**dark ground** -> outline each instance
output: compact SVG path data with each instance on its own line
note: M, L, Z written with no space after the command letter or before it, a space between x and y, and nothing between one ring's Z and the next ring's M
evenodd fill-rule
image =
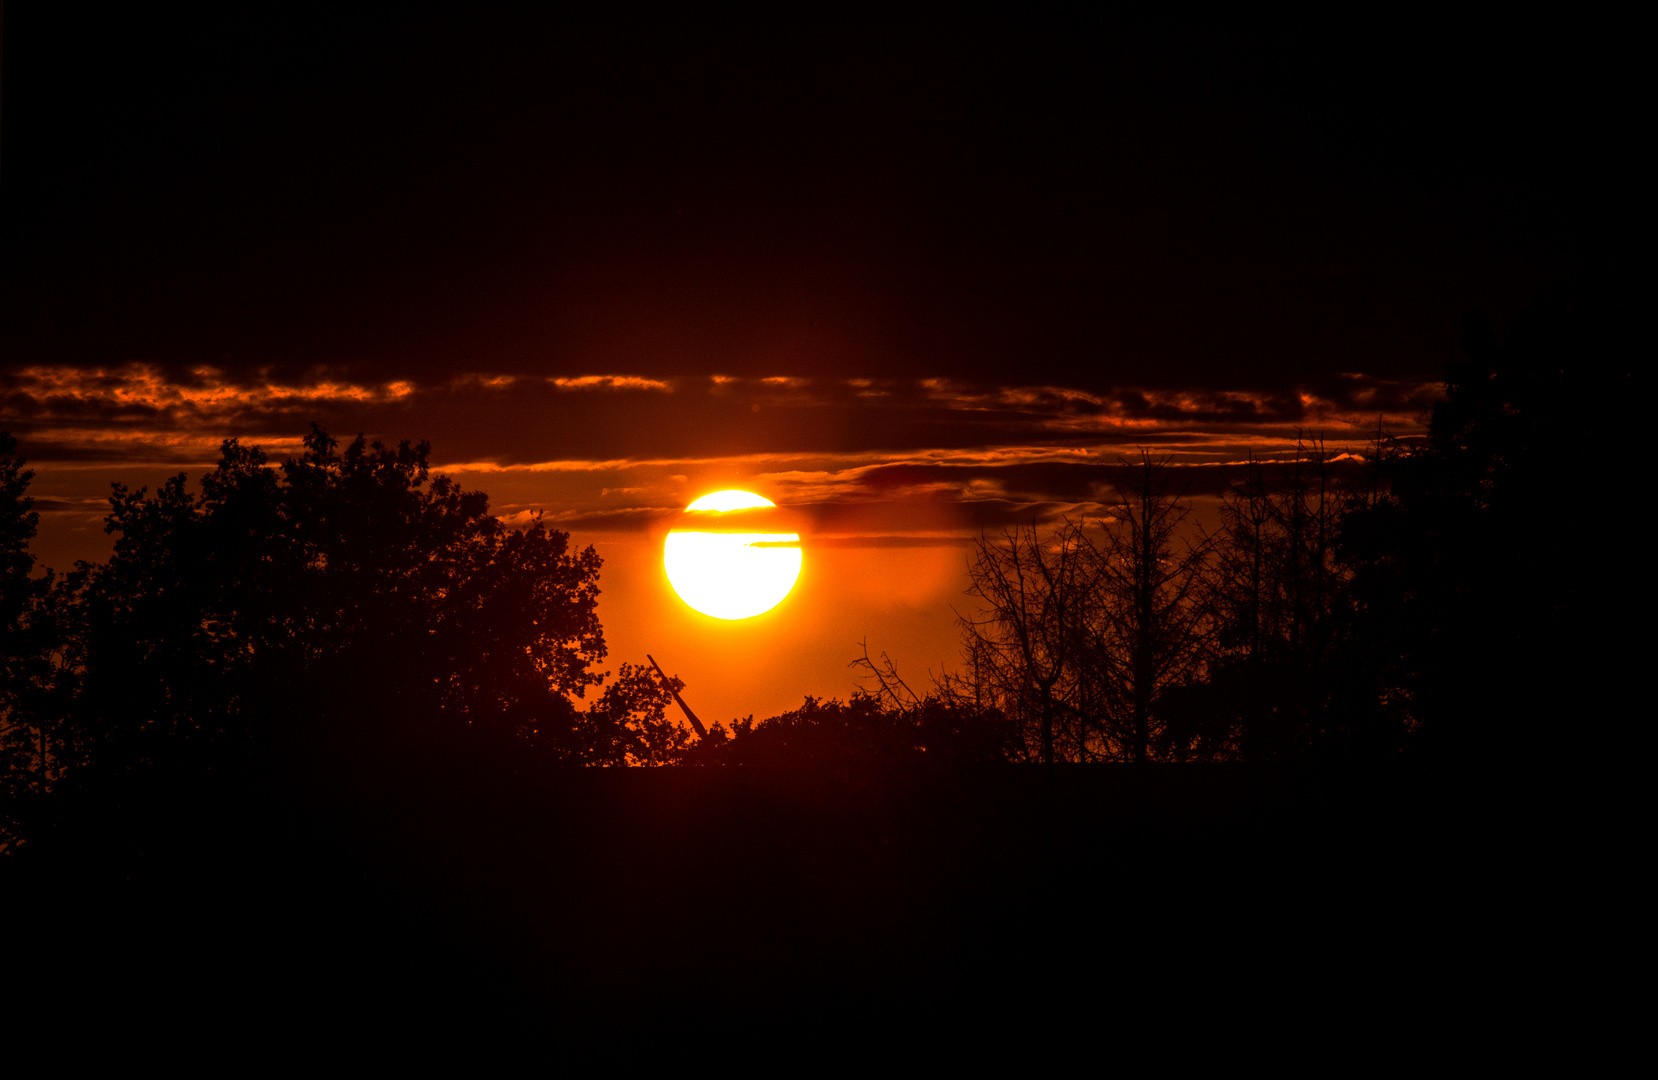
M1264 1015L1294 1025L1314 1015L1378 1019L1399 1009L1417 1026L1450 1009L1469 978L1489 979L1518 906L1515 818L1426 767L1001 767L966 773L909 769L861 776L743 767L517 772L464 758L390 762L364 782L179 781L94 820L74 821L3 863L15 1007L259 1026L311 1022L456 1027L478 1022L557 1031L565 1038L748 1022L1074 1015L1093 1025L1107 1017Z

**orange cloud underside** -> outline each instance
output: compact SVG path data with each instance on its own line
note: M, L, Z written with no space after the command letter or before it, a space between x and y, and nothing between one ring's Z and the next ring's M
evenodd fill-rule
M1123 389L1107 393L1056 386L973 386L948 380L692 377L652 379L621 373L549 379L475 373L432 385L404 379L370 384L323 372L310 381L238 381L209 366L170 376L154 366L136 364L108 369L29 367L0 386L0 410L53 499L47 512L74 515L77 528L97 530L99 514L86 508L118 469L128 482L211 468L225 437L261 446L276 461L299 450L299 439L314 418L347 439L360 430L387 440L430 438L437 468L492 495L495 510L515 524L537 515L583 536L660 534L691 498L725 487L764 491L784 506L812 508L815 537L845 543L891 536L950 542L1002 518L1094 513L1108 478L1101 470L1145 445L1179 465L1205 469L1292 453L1302 431L1318 432L1335 448L1361 449L1379 424L1401 435L1419 431L1419 407L1434 391L1348 374L1329 393Z

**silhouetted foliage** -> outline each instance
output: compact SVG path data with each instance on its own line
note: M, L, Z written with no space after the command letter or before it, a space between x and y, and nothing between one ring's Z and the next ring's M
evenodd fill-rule
M78 798L82 837L109 831L111 849L140 846L141 833L214 814L205 792L229 805L270 762L331 761L365 792L381 758L413 754L427 767L463 743L474 761L598 765L665 763L803 766L836 774L924 763L1267 760L1450 755L1484 760L1579 738L1584 718L1614 716L1613 689L1630 678L1635 640L1609 616L1618 588L1602 575L1608 515L1627 494L1634 401L1631 361L1594 313L1559 303L1530 313L1501 341L1474 321L1421 444L1377 443L1366 483L1342 487L1321 444L1304 445L1292 459L1253 466L1225 496L1216 537L1183 533L1187 505L1171 489L1173 470L1146 455L1126 469L1108 520L982 539L969 576L982 607L964 621L963 667L918 696L887 662L861 658L873 691L711 729L702 741L668 718L669 687L648 668L624 664L612 679L595 669L607 653L596 612L598 556L538 521L511 530L490 514L487 498L429 473L427 446L338 443L314 428L300 455L277 468L233 440L196 491L179 475L152 494L115 487L106 528L116 538L112 557L58 579L34 571L29 474L9 437L0 440L1 845L37 834Z
M878 662L870 657L866 642L860 656L848 665L861 670L874 689L863 694L874 697L891 715L893 724L910 732L912 739L930 763L959 766L1018 760L1027 748L1018 723L997 706L957 694L947 681L924 694L917 694L900 675L894 662L883 652Z
M918 752L912 733L896 723L875 697L857 694L850 701L820 700L808 695L800 708L755 722L753 717L733 721L729 730L716 723L710 734L686 760L691 763L745 765L803 765L828 770L866 769L885 762L910 760Z
M1364 483L1339 484L1322 443L1302 444L1288 461L1253 464L1224 497L1219 535L1176 552L1182 507L1164 491L1168 473L1144 459L1103 533L1068 524L1044 537L1031 528L981 543L969 576L984 608L964 621L963 669L943 682L953 699L994 703L1024 732L1022 758L1035 760L1266 759L1420 754L1492 758L1549 744L1577 716L1615 712L1614 691L1634 666L1632 638L1616 630L1610 607L1618 588L1595 571L1627 490L1637 396L1619 312L1568 296L1548 300L1521 317L1501 343L1481 320L1468 321L1463 358L1451 366L1425 440L1404 444L1378 438Z
M138 765L163 757L235 758L264 740L323 730L392 741L463 729L503 744L519 744L580 764L662 760L686 737L663 714L667 693L653 677L628 664L592 707L582 711L574 703L605 677L591 667L607 653L595 611L599 560L592 548L572 552L567 535L536 522L514 531L489 514L487 497L429 474L426 444L391 448L359 438L342 450L325 432L313 428L302 455L273 470L259 451L228 441L217 469L204 477L198 497L178 475L152 496L116 487L106 528L118 538L108 563L82 566L73 574L75 658L86 679L76 716L86 735L108 759Z
M1205 682L1184 688L1171 703L1173 727L1214 756L1235 756L1257 760L1296 756L1345 738L1346 712L1355 707L1345 666L1353 620L1346 584L1351 570L1336 558L1340 523L1351 496L1333 475L1332 454L1319 441L1301 442L1287 462L1249 462L1242 480L1229 485L1221 506L1222 528L1215 538L1209 598L1215 629Z
M0 432L0 852L13 845L22 827L17 815L47 792L71 759L62 715L69 695L69 675L60 661L58 629L50 599L57 586L50 572L36 577L34 555L29 551L39 520L27 491L33 476L17 453L16 440Z
M854 663L865 667L878 687L877 693L857 692L847 701L806 697L801 707L757 722L751 716L733 721L730 727L718 723L681 758L686 764L790 766L864 775L892 769L921 766L957 768L1006 761L1019 741L1016 729L1000 712L971 707L936 694L917 696L906 691L889 662L878 666L866 656Z
M1360 638L1355 649L1371 662L1375 707L1434 753L1486 758L1553 747L1579 718L1616 712L1614 688L1629 676L1634 640L1611 615L1620 575L1606 576L1605 552L1627 501L1637 402L1631 344L1618 330L1624 314L1595 297L1563 295L1547 299L1523 315L1500 343L1486 322L1470 317L1463 332L1464 358L1449 367L1444 400L1435 406L1425 445L1385 448L1378 460L1379 490L1356 503L1342 520L1341 555L1352 571Z

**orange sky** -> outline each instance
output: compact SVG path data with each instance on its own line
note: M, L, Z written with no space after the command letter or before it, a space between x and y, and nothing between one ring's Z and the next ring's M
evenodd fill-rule
M274 462L295 451L307 418L322 417L337 436L432 437L434 464L465 487L490 493L494 511L513 524L538 514L603 555L600 610L614 664L651 654L687 682L686 699L710 723L795 708L804 695L845 697L861 685L850 665L866 641L872 655L887 652L919 690L957 657L956 613L970 611L965 572L972 538L1017 524L1101 515L1116 461L1147 445L1182 468L1194 501L1210 508L1233 462L1293 454L1298 431L1323 435L1332 448L1362 449L1379 421L1395 434L1411 434L1437 388L1348 376L1346 398L1219 391L1087 391L1050 386L973 387L944 380L662 379L620 375L548 379L470 376L433 387L408 380L369 386L319 379L305 386L233 384L207 369L182 385L140 365L108 371L26 369L7 399L35 475L41 563L60 569L108 554L110 541L101 527L110 482L152 487L178 471L199 479L229 436L263 446ZM662 568L661 540L682 509L702 493L729 487L748 489L775 501L803 536L804 569L791 597L766 615L733 623L698 614L673 595ZM559 450L592 447L594 417L620 431L605 455L559 456ZM555 430L539 442L522 432L537 425ZM477 417L498 416L499 435ZM556 429L571 427L577 434L561 443Z

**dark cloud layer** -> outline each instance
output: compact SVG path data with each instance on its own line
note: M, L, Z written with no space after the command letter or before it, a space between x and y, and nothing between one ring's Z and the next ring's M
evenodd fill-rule
M992 484L1015 500L1101 503L1114 500L1120 491L1132 491L1141 464L1125 456L1114 462L1063 463L1051 462L1008 465L910 464L874 468L863 474L862 481L873 489L924 488L958 491L967 496L975 481ZM1294 467L1294 451L1285 449L1282 460L1267 459L1255 465L1240 461L1178 465L1170 491L1188 497L1221 495L1253 468L1267 484L1281 484ZM1360 457L1349 456L1330 464L1330 476L1337 483L1352 484L1362 481L1365 465ZM1174 464L1169 457L1153 452L1141 460L1162 464ZM1302 453L1314 452L1309 446Z
M115 372L36 368L12 374L0 394L0 413L37 460L202 462L225 437L292 447L313 421L342 437L365 431L388 441L427 440L441 461L520 466L540 463L807 454L908 454L924 450L1043 446L1154 446L1212 455L1227 437L1281 441L1303 428L1333 440L1363 441L1379 421L1395 428L1413 426L1436 390L1354 377L1335 380L1333 398L1306 393L1252 394L1235 390L1154 391L1131 387L1093 394L1059 387L976 386L957 381L688 378L660 380L618 375L559 380L475 376L426 387L403 380L374 387L328 380L297 386L239 384L206 370L177 383L155 369L133 366ZM891 472L868 475L864 483L878 486Z

